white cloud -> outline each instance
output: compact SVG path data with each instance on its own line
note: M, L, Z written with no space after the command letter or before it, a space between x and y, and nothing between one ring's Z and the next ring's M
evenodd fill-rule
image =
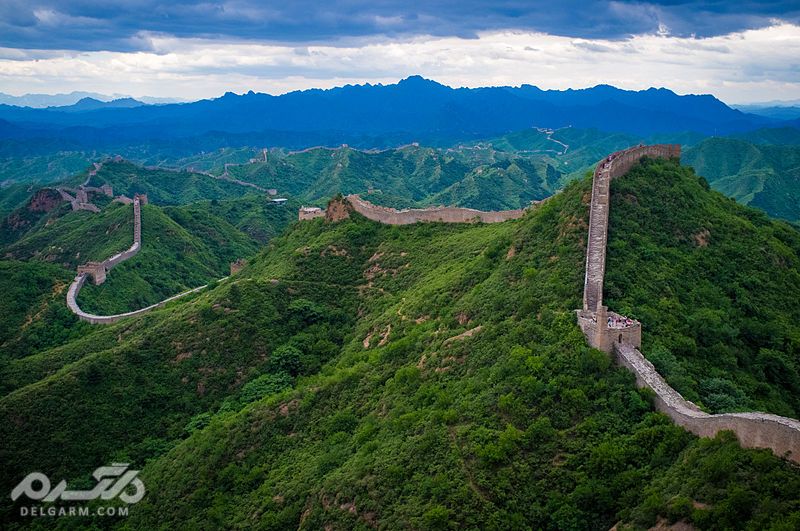
M518 85L524 83L555 89L587 87L603 82L631 90L663 85L680 93L711 93L730 103L800 98L800 26L777 22L771 27L700 39L660 34L634 36L623 40L575 39L538 33L509 31L484 33L474 40L455 37L418 37L402 40L363 40L345 45L292 45L179 38L145 33L136 37L149 42L151 52L49 52L0 49L0 91L13 93L81 90L188 98L215 97L226 91L243 92L249 90L276 93L312 87L328 88L346 83L390 83L411 74L419 74L452 86Z

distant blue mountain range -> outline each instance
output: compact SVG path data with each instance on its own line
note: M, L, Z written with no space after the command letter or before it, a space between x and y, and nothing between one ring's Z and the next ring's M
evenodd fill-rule
M66 108L36 109L0 104L0 139L12 140L33 139L47 140L46 145L92 148L107 148L116 144L169 141L184 142L194 138L205 148L212 148L219 142L300 147L322 143L348 143L362 147L377 147L413 141L441 145L463 140L490 137L531 127L557 128L570 125L640 135L689 131L704 134L724 134L747 131L767 126L798 126L796 122L745 113L731 108L711 95L678 95L667 89L628 91L605 85L579 90L542 90L534 86L454 89L418 76L413 76L391 85L349 85L327 90L312 89L275 96L251 92L241 95L230 93L216 99L171 105L100 106L80 112Z

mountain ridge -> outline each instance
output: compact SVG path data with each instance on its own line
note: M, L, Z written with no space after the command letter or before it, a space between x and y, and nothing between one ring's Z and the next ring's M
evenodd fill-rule
M417 76L411 76L395 84L383 85L349 85L327 89L313 89L291 92L277 96L251 92L240 95L228 93L219 98L187 103L117 109L99 109L82 113L68 113L50 109L29 109L0 105L0 119L12 122L19 127L49 130L51 135L77 141L94 130L111 127L120 139L134 140L179 138L214 131L237 134L271 130L280 130L313 136L340 130L341 141L350 142L370 137L395 136L403 143L425 139L439 144L466 139L494 136L533 126L556 128L570 125L646 135L661 132L695 131L708 134L745 131L780 122L764 117L746 114L731 108L710 95L678 95L666 88L629 91L602 85L586 89L562 91L543 91L530 85L510 87L454 88Z

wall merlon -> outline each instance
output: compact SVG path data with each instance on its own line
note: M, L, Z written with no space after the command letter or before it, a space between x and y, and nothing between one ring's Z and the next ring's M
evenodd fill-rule
M655 395L655 407L685 429L701 437L713 437L722 430L732 430L743 447L771 449L776 455L800 463L800 421L762 412L708 414L691 402L685 399L664 380L652 364L641 354L641 324L609 311L602 303L608 226L610 181L625 174L643 157L680 158L680 145L656 145L652 146L639 146L612 154L598 164L593 176L586 264L583 309L576 311L578 323L590 346L613 354L618 364L627 368L635 375L638 386L650 389Z
M115 315L100 316L84 312L77 303L78 294L84 285L88 275L92 276L95 284L101 284L105 280L107 271L122 262L136 255L141 247L141 204L147 204L147 196L143 194L136 194L133 199L134 221L134 241L131 247L127 250L119 253L102 262L90 262L77 267L77 275L70 286L67 295L67 306L80 320L94 324L111 324L121 319L142 314L151 310L162 306L173 300L198 291L206 287L208 285L201 286L173 296L142 309Z
M420 222L469 223L481 222L488 223L496 223L521 218L527 212L528 208L500 211L482 211L474 209L457 207L433 207L421 209L405 209L401 210L375 205L354 194L346 197L346 199L355 211L371 220L390 225L405 225Z

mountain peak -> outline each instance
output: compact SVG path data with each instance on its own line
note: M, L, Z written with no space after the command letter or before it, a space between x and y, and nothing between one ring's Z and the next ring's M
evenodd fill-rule
M400 80L397 84L398 86L409 87L426 87L449 88L437 82L423 77L419 75L412 75Z

